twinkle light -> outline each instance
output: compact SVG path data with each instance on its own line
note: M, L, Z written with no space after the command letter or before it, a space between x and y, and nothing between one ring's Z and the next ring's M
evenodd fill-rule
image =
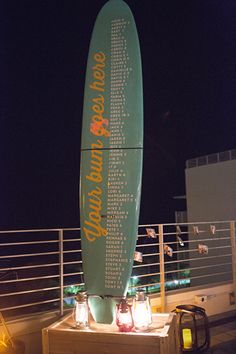
M13 348L14 348L14 344L13 342L9 331L3 316L1 312L0 313L0 326L1 324L3 328L3 332L1 332L0 337L0 353L11 353Z
M5 349L6 347L7 349L7 344L6 337L4 333L1 334L0 345L0 353L4 351Z

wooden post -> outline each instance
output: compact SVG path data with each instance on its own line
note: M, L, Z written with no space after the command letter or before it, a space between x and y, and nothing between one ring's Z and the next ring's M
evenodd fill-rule
M160 271L160 286L161 304L161 311L164 312L165 312L166 307L165 290L165 273L164 254L164 241L163 224L159 224L158 226L159 242L159 253Z
M49 342L48 329L46 328L47 329L43 329L42 332L42 347L43 353L41 354L49 354Z
M233 285L234 299L236 299L236 241L235 236L236 238L235 231L235 223L236 222L232 221L230 223L230 235L231 241L232 259L232 269L233 281Z

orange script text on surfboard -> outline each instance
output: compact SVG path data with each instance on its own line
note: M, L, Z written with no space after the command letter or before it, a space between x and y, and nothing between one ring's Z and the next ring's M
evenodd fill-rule
M86 177L86 179L94 184L94 188L87 194L87 199L89 207L88 218L84 223L83 231L88 241L91 242L95 241L99 237L107 235L107 230L101 226L102 216L101 217L102 205L102 196L103 192L100 185L103 180L102 174L103 170L103 143L99 138L91 146L90 172ZM92 115L90 127L90 134L97 136L109 137L110 133L107 129L108 125L108 120L104 118L104 114L105 100L104 95L100 92L105 92L105 62L106 58L104 52L99 52L94 55L94 59L96 63L93 67L93 82L89 86L93 91L98 91L98 95L92 99Z

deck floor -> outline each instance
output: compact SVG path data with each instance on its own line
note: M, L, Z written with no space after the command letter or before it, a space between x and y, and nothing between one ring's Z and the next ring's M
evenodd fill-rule
M210 348L204 353L209 354L236 354L236 314L233 314L233 316L224 318L214 321L211 322L210 327L211 343Z

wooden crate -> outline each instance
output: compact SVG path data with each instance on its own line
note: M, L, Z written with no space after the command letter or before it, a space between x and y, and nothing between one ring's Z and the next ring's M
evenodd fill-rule
M120 333L115 325L110 325L98 324L91 321L89 330L82 330L74 329L71 315L66 316L61 320L48 327L43 330L43 354L179 354L177 335L176 319L174 314L153 314L153 323L149 332L141 333Z

